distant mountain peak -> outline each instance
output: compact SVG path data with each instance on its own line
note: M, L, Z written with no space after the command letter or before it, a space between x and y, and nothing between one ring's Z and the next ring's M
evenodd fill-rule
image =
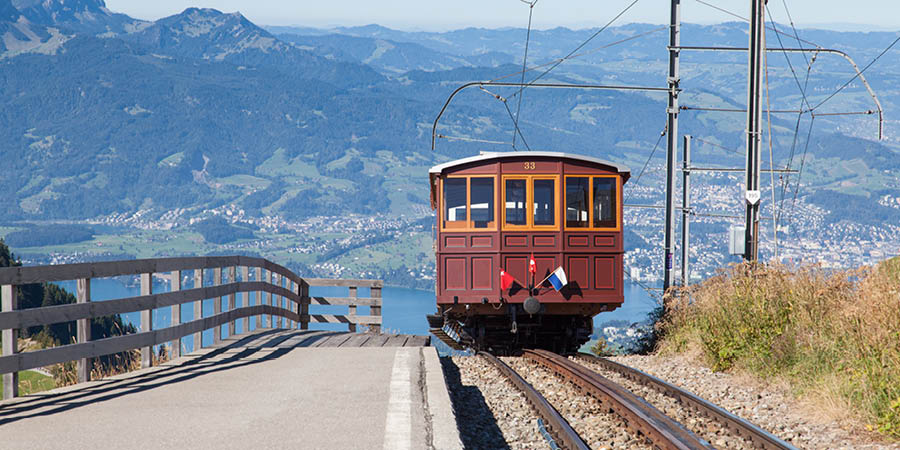
M145 22L132 18L126 15L112 12L107 8L104 0L11 0L13 5L27 18L34 23L50 26L56 26L71 29L75 32L120 34L130 32L140 28Z
M181 32L193 37L199 36L213 32L221 33L226 29L230 34L237 35L247 31L261 36L271 38L271 35L251 22L239 12L229 13L224 13L216 9L191 7L176 15L161 19L158 23L176 32Z

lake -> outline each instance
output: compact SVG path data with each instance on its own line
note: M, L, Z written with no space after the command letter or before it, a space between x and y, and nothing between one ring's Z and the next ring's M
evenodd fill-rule
M428 335L428 326L424 316L436 312L433 291L420 290L398 287L387 286L382 289L383 305L382 309L383 321L382 328L386 331L405 334ZM647 314L658 304L640 285L626 281L624 291L626 300L623 306L614 311L599 314L594 318L595 330L604 322L615 321L639 322L646 319ZM140 289L136 279L120 278L102 278L91 280L92 301L100 301L140 295ZM309 295L318 296L345 297L349 294L347 288L328 287L324 288L311 287ZM169 327L171 321L171 307L159 308L153 318L153 329ZM312 305L310 313L331 314L347 314L347 307L335 306L320 306ZM309 328L313 329L346 331L348 326L341 324L319 324L311 323ZM123 320L140 329L140 312L123 314ZM169 292L169 282L154 278L153 292L158 293ZM182 309L182 323L193 320L193 304L185 304ZM203 301L203 311L205 317L213 314L213 299ZM208 330L203 333L203 346L212 344L213 330ZM75 281L57 283L71 293L76 292ZM193 338L188 336L183 339L183 344L189 351L193 346ZM359 288L358 295L362 297L369 296L369 289ZM369 313L368 307L358 307L358 314L364 315ZM238 320L237 327L238 334L244 332L242 322ZM252 316L250 324L251 330L256 328L256 318ZM251 294L251 301L255 304L255 294ZM186 287L190 288L192 283L188 282Z

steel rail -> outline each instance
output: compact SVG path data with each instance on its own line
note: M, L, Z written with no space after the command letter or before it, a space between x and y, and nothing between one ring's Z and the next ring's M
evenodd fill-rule
M537 411L541 418L547 422L547 426L557 445L563 448L572 450L579 449L591 449L570 425L546 399L532 386L528 383L517 373L500 359L489 353L479 352L478 354L486 359L506 376L525 396L527 400Z
M523 356L549 369L581 387L587 393L597 399L624 420L629 428L641 434L651 441L656 448L685 450L692 449L713 449L713 446L658 410L643 399L593 371L564 357L545 350L525 350Z
M596 363L629 379L649 387L675 399L679 402L693 409L699 414L709 417L723 425L736 434L752 442L754 446L761 449L796 450L795 447L751 423L685 390L639 370L609 360L580 352L577 356L582 359Z

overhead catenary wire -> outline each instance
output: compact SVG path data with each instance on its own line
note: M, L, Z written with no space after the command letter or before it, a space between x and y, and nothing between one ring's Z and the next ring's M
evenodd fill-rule
M856 74L839 88L825 99L820 102L814 107L811 109L815 110L823 105L850 85L856 79L861 77L863 73L867 70L896 45L900 40L900 34L887 48L886 48L859 72Z
M631 188L628 195L624 201L627 202L631 197L631 193L635 190L648 166L656 152L662 139L667 133L668 129L668 125L666 125L660 134L658 139L642 169L634 182L630 184Z
M530 2L524 0L520 0L521 2L529 5L529 15L525 46L524 50L522 74L520 82L524 84L527 65L528 52L530 41L532 22L534 7L537 4L538 0L534 0ZM514 122L515 129L513 133L512 147L515 149L516 145L516 137L518 133L519 127L518 128L522 102L524 95L519 95L517 100L518 102Z
M765 78L766 106L767 111L771 111L770 98L769 72L768 61L768 52L763 52L763 58ZM768 138L768 142L770 161L770 167L774 167L774 159L773 140L771 112L767 112ZM772 200L773 216L777 219L778 217L777 205L776 201L774 172L770 172L770 185ZM774 245L774 260L778 261L778 243L777 228L778 224L776 219L772 221L772 237ZM763 46L765 49L766 37L766 33L762 34Z
M529 82L524 85L515 93L511 96L519 95L523 90L541 79L552 71L561 64L572 57L591 41L608 28L620 18L636 4L641 0L634 0L629 5L620 12L613 18L584 41L568 54L554 63L546 70Z
M810 104L806 92L806 88L801 84L791 61L784 46L780 35L777 30L774 19L772 15L771 11L768 7L764 7L772 24L771 29L776 30L776 37L779 43L779 46L784 56L794 80L800 92L804 104L812 111L813 109ZM767 51L765 56L764 56L767 62ZM801 53L805 58L805 53ZM803 105L801 103L801 110Z
M879 128L878 133L879 139L883 139L883 110L877 97L862 74L872 65L892 48L900 41L900 36L894 41L861 71L854 61L845 53L831 49L827 49L811 41L800 39L795 30L795 36L788 36L794 38L799 42L806 43L816 48L810 49L789 49L781 48L783 52L789 51L810 52L821 52L838 54L848 60L854 68L856 73L852 78L816 106L809 108L814 111L842 91L858 78L864 85L875 102L878 109L879 119ZM714 5L703 0L695 0L697 2L745 21L749 23L749 19L720 7ZM787 34L780 31L776 28L767 26L766 28L776 33L776 35ZM735 47L730 50L740 50ZM685 46L681 49L688 49ZM720 48L721 51L727 48Z
M458 136L438 134L437 137L444 139L469 142L478 143L492 144L503 145L508 145L508 142L487 140L482 139L472 138L462 136Z
M791 206L790 214L788 214L789 226L795 210L796 202L798 196L802 178L802 175L810 143L815 116L812 116L811 118L807 136L800 166Z
M587 54L645 36L668 27L662 27L634 36L616 41L597 49L579 54L577 52L616 21L636 4L639 0L634 1L574 50L564 57L547 64L552 66L541 74L527 83L521 82L516 84L521 88L509 97L520 95L519 106L521 105L521 93L526 87L538 86L537 81L566 60ZM522 71L481 83L475 83L486 92L503 102L508 114L514 123L514 134L513 147L515 147L515 135L519 136L525 144L527 149L531 150L518 124L518 113L514 116L508 105L508 97L503 97L483 89L483 85L515 85L511 83L499 83L498 80L521 74L523 81L525 73L535 68L527 68L527 51ZM466 87L473 85L473 83L468 83L455 90L445 103L434 123L432 134L432 151L435 146L435 139L442 136L436 133L437 124L455 94ZM619 86L612 89L665 90L664 88L650 88ZM529 1L519 0L532 6L529 17L529 32L527 37L530 41L531 12L538 0ZM578 87L571 85L565 85L557 83L543 84L543 87ZM598 88L598 86L584 86L590 89Z
M646 32L618 40L590 50L570 56L568 59L573 59L585 56L634 40L645 37L654 33L668 29L669 25L665 25L650 30ZM557 58L542 64L526 68L524 72L529 72L543 68L565 60L565 58ZM498 81L518 75L523 73L520 71L501 76L490 80L491 81Z
M730 11L721 7L712 4L702 0L694 0L697 2L739 19L745 22L749 22L749 19L739 14ZM797 40L799 41L817 48L822 48L821 46L811 41L803 40L798 37ZM781 31L766 27L777 34L783 34Z

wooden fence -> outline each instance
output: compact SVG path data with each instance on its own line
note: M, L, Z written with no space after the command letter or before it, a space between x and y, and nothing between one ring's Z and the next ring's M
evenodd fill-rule
M2 351L0 370L4 380L3 400L18 396L18 371L77 360L77 376L79 383L90 380L91 358L141 348L141 367L149 367L152 362L152 346L171 342L173 357L181 356L181 337L193 335L194 351L202 347L202 331L214 328L213 341L218 344L227 325L228 336L236 333L236 320L243 320L243 330L249 330L249 317L257 316L256 327L284 327L308 329L310 323L345 323L351 331L356 331L357 325L365 325L377 333L381 324L381 291L383 284L381 280L303 279L284 267L261 258L237 256L152 259L42 266L0 268ZM77 303L73 304L17 310L17 285L70 280L77 280ZM18 330L25 328L76 321L76 343L37 351L18 353ZM141 296L95 302L91 302L91 279L135 275L140 276ZM136 311L141 311L141 329L136 333L91 341L90 319ZM349 287L349 297L310 297L308 289L312 287ZM154 310L171 306L171 326L156 330L152 329ZM347 305L348 315L310 314L309 305ZM170 292L153 293L153 274L169 275L171 283ZM181 324L182 306L193 302L193 320ZM203 318L202 301L214 298L213 315ZM359 287L370 288L371 298L357 297ZM357 306L370 306L370 315L357 315ZM192 275L193 287L187 290L182 284L185 277ZM213 283L203 281L211 270ZM251 305L250 293L256 294Z

